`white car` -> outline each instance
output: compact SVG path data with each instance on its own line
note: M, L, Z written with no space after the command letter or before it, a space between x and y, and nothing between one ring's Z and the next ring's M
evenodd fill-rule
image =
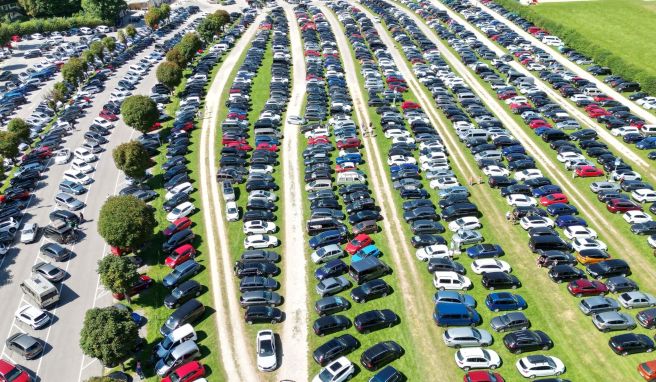
M433 180L429 183L430 188L433 189L437 189L441 190L453 187L458 186L460 185L456 177L454 176L443 176Z
M656 248L656 235L650 235L647 240L649 245L653 248Z
M55 153L54 158L54 163L59 165L68 163L72 156L72 152L69 149L66 148L59 150Z
M398 155L393 155L387 160L387 164L390 166L395 165L412 164L416 164L417 162L415 158L410 156Z
M462 369L466 371L473 369L495 369L500 366L501 360L498 354L494 350L477 347L478 348L468 348L460 349L456 352L455 357L456 364Z
M79 158L75 158L71 163L71 169L82 173L87 174L92 172L96 169L95 168L83 160Z
M473 230L481 228L482 226L478 218L471 216L459 218L449 223L448 227L451 232L456 232L462 230Z
M116 126L113 123L105 119L98 117L94 119L92 123L100 126L107 129L112 129Z
M648 222L653 220L650 215L649 215L642 211L637 211L633 210L635 211L628 211L623 214L623 217L626 222L630 224L643 223Z
M29 304L19 307L15 314L16 319L21 322L29 326L34 329L38 329L42 328L49 323L51 318L49 314L42 310Z
M436 244L425 247L416 250L415 254L418 259L422 261L427 261L432 258L436 258L451 257L451 252L447 245L441 244Z
M83 173L80 172L75 170L70 169L66 171L65 171L63 175L63 179L66 180L79 183L83 185L87 185L91 183L92 179Z
M557 155L557 160L562 163L564 163L568 161L581 160L585 160L586 158L581 154L573 152L562 152Z
M88 163L90 163L95 161L99 158L97 156L87 149L82 147L81 147L74 149L73 155L77 158L81 159Z
M196 209L193 203L187 201L178 205L170 211L167 215L166 219L170 222L177 220L178 218L185 217L193 213Z
M257 364L258 370L263 371L274 371L277 367L277 355L275 343L276 342L274 333L270 330L262 330L257 333L256 338Z
M167 201L169 200L179 193L183 193L190 194L194 189L190 182L185 182L180 184L179 184L174 187L167 192L165 196L165 200Z
M656 202L656 191L648 189L636 189L638 190L634 190L631 194L631 197L636 201L640 203L655 202Z
M543 177L543 175L539 169L526 169L515 173L514 178L518 181L522 182L528 180Z
M594 249L607 250L607 245L601 241L596 239L586 238L574 238L571 243L574 250L578 252L582 250L589 249Z
M26 223L23 227L20 232L20 242L26 244L31 243L35 241L38 235L38 227L37 223Z
M10 218L0 221L0 232L8 232L12 234L16 232L18 229L19 225L19 221L14 218L15 217L10 217Z
M516 363L516 367L521 375L527 378L533 378L538 377L560 375L565 372L565 365L561 360L555 357L545 355L537 354L521 358Z
M519 223L521 227L527 231L534 228L544 228L546 227L551 228L555 225L553 220L549 218L535 215L531 216L526 216L520 219Z
M312 380L312 382L342 382L351 379L355 371L355 366L346 357L342 356L331 362L323 368L320 371Z
M230 201L226 202L226 220L230 222L238 221L239 219L239 210L235 201Z
M433 275L433 283L435 288L442 291L445 290L469 290L472 286L471 280L467 277L459 274L453 271L436 271Z
M279 240L274 236L257 234L255 235L251 235L246 237L243 242L246 249L257 249L270 248L275 247L279 245Z
M620 172L612 171L610 177L613 181L618 181L620 182L630 180L638 180L638 181L642 180L642 178L640 174L634 171L624 171Z
M623 127L614 128L610 130L611 134L614 136L623 136L630 133L639 133L639 129L637 127L631 126L621 126Z
M484 259L478 259L472 262L471 267L472 271L477 274L481 274L491 272L501 272L510 273L512 270L511 266L506 262L504 261L491 258L486 258Z
M275 232L277 228L276 224L272 222L265 221L259 220L253 220L244 223L243 230L244 234L250 235L253 234L271 234Z
M578 238L581 239L596 239L598 236L596 232L592 229L587 227L578 225L569 226L564 229L563 232L566 237L571 240Z
M499 166L493 165L491 166L487 166L483 168L483 173L488 176L508 176L511 172L507 169Z
M519 207L532 207L537 205L537 201L532 197L522 194L511 194L506 197L507 202L510 206Z
M294 125L301 125L305 123L305 119L302 117L295 115L291 115L287 117L287 123Z

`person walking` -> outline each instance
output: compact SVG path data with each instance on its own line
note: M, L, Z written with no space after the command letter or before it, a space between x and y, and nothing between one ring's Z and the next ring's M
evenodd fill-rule
M135 370L141 381L142 380L146 377L145 376L142 369L141 362L139 361L137 361L136 365Z
M79 218L80 224L84 223L85 221L84 216L82 212L79 213Z

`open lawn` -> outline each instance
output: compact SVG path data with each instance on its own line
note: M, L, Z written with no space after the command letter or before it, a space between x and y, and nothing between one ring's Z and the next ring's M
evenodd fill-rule
M595 44L612 52L627 62L639 68L643 68L652 75L656 75L656 29L653 24L656 19L656 2L639 0L602 0L591 1L552 3L544 3L531 8L537 13L578 32L582 35L589 38L591 43Z

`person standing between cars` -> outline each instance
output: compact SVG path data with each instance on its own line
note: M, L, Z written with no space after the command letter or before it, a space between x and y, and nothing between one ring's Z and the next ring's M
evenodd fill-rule
M142 380L146 377L145 376L142 369L141 362L139 361L137 361L136 365L135 370L141 381Z
M80 224L84 223L85 221L84 216L82 212L79 213L79 218Z

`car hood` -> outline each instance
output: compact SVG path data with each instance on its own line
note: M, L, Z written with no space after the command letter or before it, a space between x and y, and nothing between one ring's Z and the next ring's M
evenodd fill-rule
M258 356L258 361L257 359L258 366L259 366L264 369L271 369L275 367L277 363L277 359L276 354L271 355L263 357Z

